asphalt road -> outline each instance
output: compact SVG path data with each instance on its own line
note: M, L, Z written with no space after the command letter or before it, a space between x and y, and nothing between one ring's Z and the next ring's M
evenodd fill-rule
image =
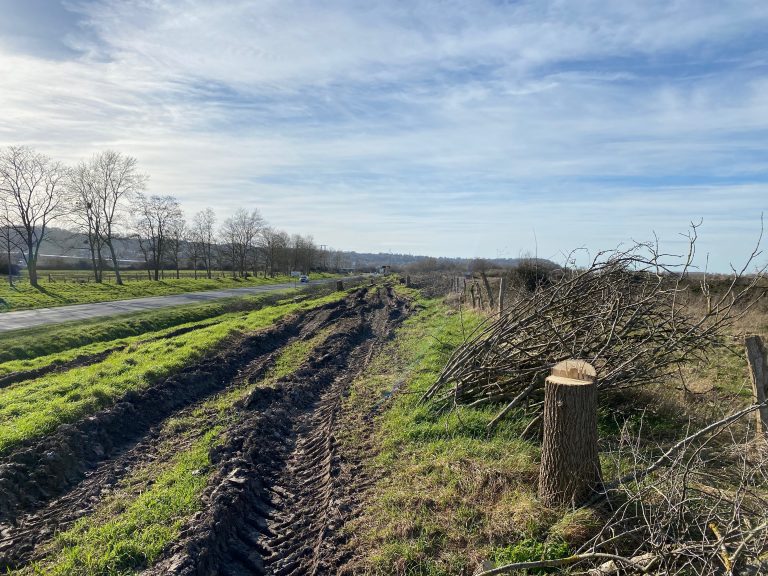
M0 313L0 332L4 332L50 324L104 317L181 305L202 303L224 298L263 293L294 288L301 289L311 285L307 284L284 283L254 287L226 289L184 293L176 295L148 297L97 303L83 304ZM317 284L338 281L334 279L313 280L311 284ZM340 278L345 281L350 279Z

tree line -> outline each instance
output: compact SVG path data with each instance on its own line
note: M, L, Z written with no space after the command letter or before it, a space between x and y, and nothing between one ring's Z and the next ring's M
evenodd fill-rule
M41 247L53 224L83 235L87 246L94 282L102 282L105 269L114 272L116 284L123 284L120 265L122 240L133 239L143 259L148 278L159 281L163 270L175 270L177 278L182 268L191 267L196 274L211 278L215 269L231 271L232 276L271 275L322 268L342 268L342 252L319 250L311 236L293 235L268 225L257 209L240 208L218 225L217 215L210 207L197 212L188 221L178 199L172 195L147 194L148 175L141 172L136 159L113 150L105 150L74 166L68 166L26 146L11 146L0 150L0 247L7 262L11 282L12 255L19 253L27 269L30 284L39 286L38 262Z

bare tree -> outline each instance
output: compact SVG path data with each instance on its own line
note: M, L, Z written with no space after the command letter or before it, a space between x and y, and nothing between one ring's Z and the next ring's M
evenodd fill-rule
M236 211L234 215L226 220L223 225L221 234L227 246L233 273L233 277L238 274L245 277L249 268L249 258L253 258L256 242L259 234L263 228L264 222L258 210L254 209L250 212L241 208Z
M70 176L70 191L72 195L74 209L72 215L75 225L85 234L90 253L93 273L95 282L102 283L103 263L102 251L104 246L102 219L101 199L98 193L93 171L88 164L82 162L73 169Z
M281 257L287 246L289 241L288 235L284 232L270 227L266 227L262 231L259 244L264 254L263 264L264 276L268 275L274 277L275 273L280 270Z
M3 196L0 196L0 242L2 242L2 248L7 264L7 272L9 285L13 287L13 269L12 256L13 240L12 242L13 229L10 223L10 209Z
M64 185L67 169L60 163L26 146L11 146L0 152L0 192L9 208L10 224L18 238L22 251L22 257L27 265L30 283L34 286L38 286L37 264L40 247L52 221L62 216L68 208L66 189Z
M167 242L174 229L174 224L181 216L181 211L178 200L174 197L169 195L163 196L153 195L148 197L141 192L137 197L137 217L134 225L136 238L147 265L148 274L150 279L159 280Z
M317 248L311 236L304 237L295 233L291 238L291 247L292 253L291 270L300 270L308 274L313 267L317 252Z
M122 285L122 280L119 269L119 263L114 241L118 231L118 222L122 215L127 201L143 191L146 187L148 176L138 172L137 161L134 157L127 156L112 150L107 150L93 156L88 166L97 201L97 207L100 211L101 229L101 238L104 244L108 247L114 268L117 284Z
M167 235L168 240L166 244L167 248L166 252L169 263L172 265L176 272L176 278L180 279L180 264L185 243L187 232L186 222L180 209L178 213L169 223L170 225L169 233Z
M215 257L215 229L216 217L214 212L211 208L208 208L195 214L193 220L190 231L190 238L192 245L192 249L195 259L195 271L198 258L202 263L206 271L207 278L211 279L214 259Z

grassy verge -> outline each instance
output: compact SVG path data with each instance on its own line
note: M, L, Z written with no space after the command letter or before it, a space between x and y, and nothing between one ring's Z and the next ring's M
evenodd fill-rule
M355 567L355 573L432 575L471 573L483 560L540 557L540 553L559 553L567 547L560 536L547 537L558 516L537 504L533 484L537 468L538 446L519 439L522 423L510 419L488 436L486 426L495 413L491 410L464 409L448 414L419 403L420 396L432 383L451 353L481 320L473 314L459 314L435 300L422 300L423 311L406 321L388 350L381 354L355 386L375 387L384 398L395 386L401 385L387 410L380 416L379 453L372 466L379 480L369 497L364 513L348 527L366 564ZM351 401L362 391L353 389Z
M107 574L133 574L151 565L165 548L179 537L180 531L191 515L200 509L202 493L213 471L210 455L211 449L225 441L227 428L238 420L236 402L253 388L271 385L277 379L295 371L328 336L333 329L327 329L307 340L300 340L284 348L269 373L261 381L246 384L220 394L181 416L170 418L165 424L161 433L165 440L159 447L158 458L136 470L90 515L81 519L70 528L58 535L48 547L46 560L17 572L17 574L43 574L51 576L77 575L84 576Z
M202 291L218 289L252 287L271 284L293 282L293 278L286 276L277 276L273 278L258 277L240 278L227 277L212 279L203 278L195 279L186 278L155 281L143 280L127 282L123 285L73 282L47 282L43 279L37 289L25 281L21 281L11 288L8 284L0 284L0 312L44 307L109 301L140 297L169 295L195 291ZM334 275L324 274L315 274L313 278L329 277Z
M287 292L279 291L262 295L244 296L225 299L213 303L173 307L169 308L105 318L71 322L0 333L0 363L35 358L46 355L50 355L99 342L106 342L159 331L217 317L227 313L252 311L277 302L287 297Z
M142 389L198 360L235 334L267 327L288 314L343 298L346 293L337 292L327 296L296 303L286 303L243 314L234 315L215 324L176 337L144 343L134 342L124 350L113 353L102 362L20 383L0 390L0 454L22 443L49 433L62 423L71 422L108 405L127 391Z
M438 300L421 300L422 312L406 321L391 344L354 385L350 400L354 411L356 397L373 392L383 399L397 389L378 419L375 460L368 465L370 473L379 479L368 494L362 515L347 526L359 563L351 568L354 574L442 575L474 573L481 566L490 567L513 562L563 557L583 543L601 523L599 512L555 510L544 507L536 497L540 442L520 439L531 418L514 412L489 434L486 426L501 407L458 409L449 413L432 404L421 404L418 399L435 380L450 354L481 320L467 311L462 315ZM695 396L672 385L602 395L599 417L601 449L609 450L625 430L642 432L643 443L651 455L679 437L681 430L699 427L725 406L740 406L750 401L744 389L746 365L742 355L721 349L702 366L692 367L689 380L695 376L714 385L715 395ZM607 451L602 467L610 476L623 464Z

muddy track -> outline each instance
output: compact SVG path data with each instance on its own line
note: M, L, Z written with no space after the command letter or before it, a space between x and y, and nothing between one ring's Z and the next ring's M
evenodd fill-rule
M204 510L191 519L181 538L146 575L223 575L268 574L273 575L328 574L345 561L341 526L355 511L356 492L360 489L354 474L356 465L341 449L337 436L345 396L350 384L369 361L376 347L386 339L392 328L407 313L407 306L388 289L377 289L361 300L354 313L339 319L333 333L298 371L281 381L271 390L255 390L245 404L249 414L237 428L230 431L230 441L215 455L217 471L204 496Z
M242 337L221 346L221 350L179 373L142 391L127 394L114 405L76 423L60 426L53 434L34 444L23 447L0 459L0 570L22 564L32 557L36 546L50 538L52 533L92 510L102 494L141 463L152 459L154 449L160 441L158 433L167 417L177 416L219 391L259 377L271 366L277 350L298 338L306 338L347 313L355 304L343 301L326 305L300 315L289 318L270 329Z

